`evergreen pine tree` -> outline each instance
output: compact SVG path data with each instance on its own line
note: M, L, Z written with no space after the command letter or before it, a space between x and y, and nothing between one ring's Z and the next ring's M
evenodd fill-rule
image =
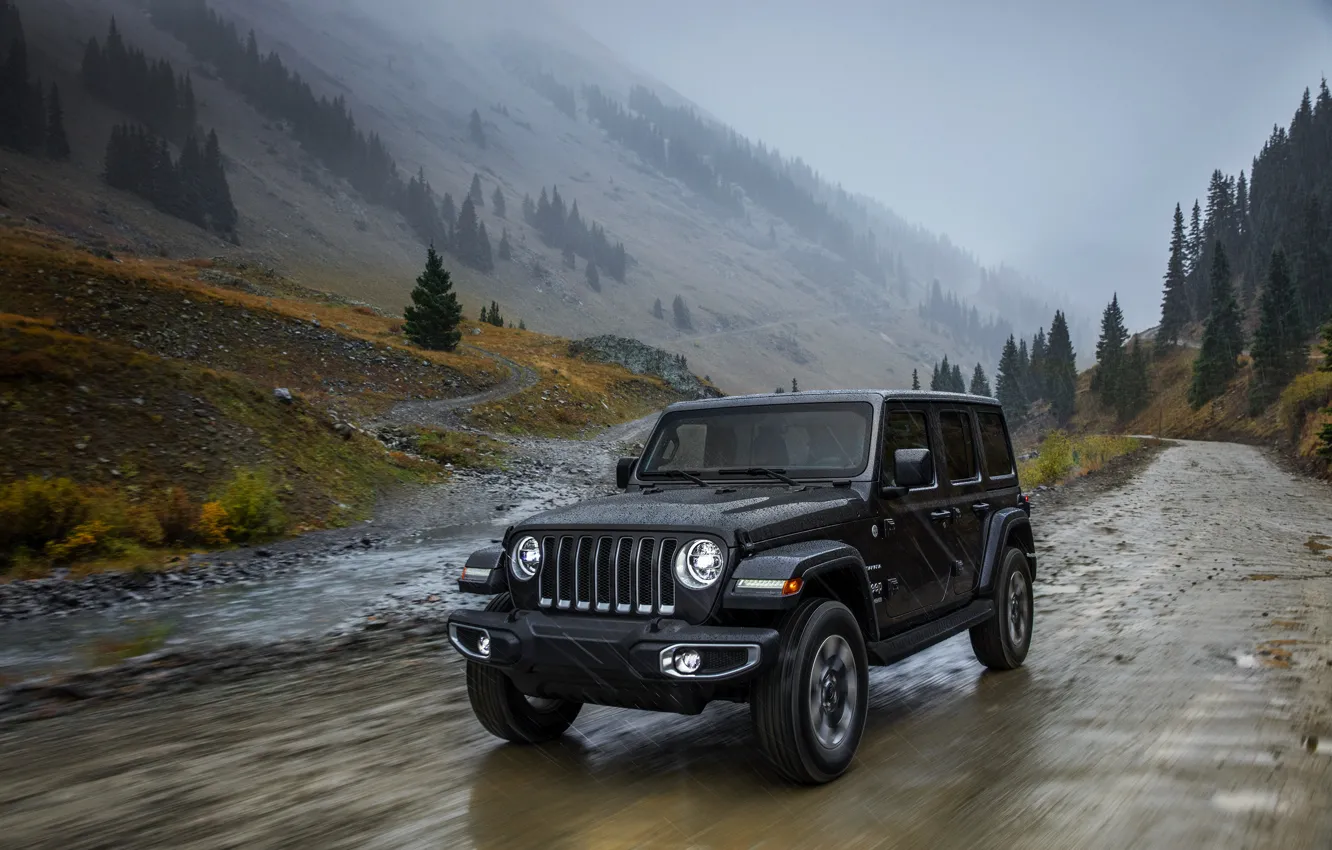
M1032 380L1029 351L1027 347L1025 338L1020 338L1018 343L1017 376L1022 388L1023 396L1029 403L1035 396Z
M527 328L525 324L525 320L520 319L518 329L526 332Z
M45 142L46 155L52 159L62 161L69 159L71 152L64 124L64 115L58 87L53 83L47 101L48 115L46 125L47 136Z
M446 192L441 203L441 215L445 224L451 233L457 224L458 212L453 199L450 193Z
M1329 233L1323 217L1322 206L1316 196L1310 195L1305 204L1296 242L1297 249L1293 258L1295 266L1294 274L1297 286L1297 305L1302 317L1301 329L1313 332L1327 319L1332 308L1332 254L1329 250Z
M654 318L661 319L665 318L663 305L659 297L654 302L652 310L652 314Z
M502 232L502 236L498 248L498 258L504 261L509 261L513 260L512 249L506 227Z
M1033 337L1030 356L1027 385L1027 397L1030 402L1046 397L1047 391L1046 365L1047 361L1047 343L1045 331L1042 327Z
M32 131L31 86L29 82L28 54L24 35L20 25L13 34L9 44L0 44L0 56L7 47L9 52L0 68L0 145L26 152L30 150Z
M911 389L918 392L921 388L917 369L913 368Z
M181 217L201 227L206 227L206 177L203 154L194 135L190 134L186 138L177 166L181 190L181 209L176 213Z
M797 379L792 378L791 387L791 393L798 393L799 391Z
M991 388L987 377L979 361L974 369L969 388L969 392L974 395L987 396L991 396Z
M1075 352L1073 348L1066 318L1062 311L1057 310L1052 323L1047 345L1047 367L1048 393L1052 412L1059 423L1066 423L1072 415L1075 407L1077 373Z
M678 329L685 330L693 330L692 317L688 308L681 295L677 295L673 302L674 323Z
M995 396L1009 416L1016 421L1020 421L1027 416L1027 400L1024 396L1018 368L1018 349L1014 337L1010 335L1004 346L1000 359L996 376Z
M203 153L202 188L202 197L205 211L214 230L224 234L234 234L238 224L239 216L233 202L225 172L224 164L216 131L211 130L207 139Z
M411 342L425 349L451 351L457 347L461 337L458 327L461 321L462 311L452 287L449 274L443 267L441 258L432 246L428 250L426 265L411 294L413 304L405 309L404 333Z
M494 263L491 245L484 222L478 223L475 247L475 267L482 272L490 272L494 270Z
M1102 397L1104 401L1112 405L1116 403L1123 363L1124 345L1128 338L1128 333L1124 323L1123 315L1115 293L1103 313L1101 332L1096 348L1096 359L1097 367L1092 377L1091 389Z
M502 219L506 218L506 203L504 195L499 185L497 185L492 195L492 209L494 213L498 218Z
M949 391L957 393L966 393L966 385L959 364L953 364L950 372L949 387Z
M1177 344L1181 332L1189 317L1189 308L1186 289L1186 264L1188 249L1184 229L1184 221L1181 207L1176 204L1162 307L1162 317L1156 336L1157 344L1162 351Z
M1202 266L1204 239L1201 221L1201 207L1196 199L1191 211L1187 247L1185 276L1186 282L1186 292L1190 319L1201 319L1205 316L1195 303L1193 293L1207 286L1202 279L1204 274Z
M600 276L595 262L589 261L586 263L585 276L589 287L600 293L601 289Z
M1193 378L1189 394L1190 405L1196 410L1222 393L1237 371L1237 357L1241 352L1243 341L1240 310L1233 291L1228 260L1224 247L1218 243L1214 247L1210 278L1211 288L1210 311L1205 325L1200 352L1193 366Z
M942 388L942 383L940 377L940 364L937 362L933 365L930 383L930 391L940 391Z
M504 327L505 321L501 313L498 303L492 300L488 314L483 320L496 327Z
M487 141L484 132L481 118L478 110L474 108L471 113L469 121L469 134L472 142L483 149L487 147Z
M1272 253L1265 287L1260 300L1260 321L1254 339L1252 350L1254 376L1250 388L1249 399L1251 412L1257 414L1266 408L1289 382L1304 367L1305 350L1296 294L1290 278L1284 253L1278 247Z
M522 203L522 210L523 220L530 224L534 224L536 213L536 207L529 194L525 194Z
M484 198L479 173L474 173L474 177L469 190L468 196L472 201L475 208L480 209L484 208Z
M1148 360L1144 348L1135 336L1131 342L1122 365L1115 402L1116 411L1121 420L1127 420L1138 413L1147 403L1149 396Z
M479 261L478 239L479 221L472 199L469 195L463 200L453 235L454 254L466 265L476 268Z

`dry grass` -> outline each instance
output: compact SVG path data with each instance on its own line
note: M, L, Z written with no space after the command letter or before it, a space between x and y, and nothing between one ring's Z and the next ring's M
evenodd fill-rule
M1125 436L1093 435L1070 437L1062 431L1051 431L1040 445L1037 457L1019 461L1019 479L1024 487L1054 486L1098 471L1115 458L1135 452L1154 442L1140 438Z
M418 433L417 451L423 456L439 463L461 468L480 469L502 469L508 450L508 445L483 434L422 427Z
M467 342L533 368L538 377L538 383L515 396L476 407L469 418L478 427L497 432L562 437L586 437L606 427L639 418L681 397L658 378L633 374L616 365L594 363L568 355L568 340L526 331L470 323L464 338ZM482 335L471 335L470 327L482 328Z

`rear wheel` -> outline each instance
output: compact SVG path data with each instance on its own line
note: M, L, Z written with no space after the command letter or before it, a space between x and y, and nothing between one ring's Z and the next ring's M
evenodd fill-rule
M557 739L566 731L580 712L583 703L560 699L529 697L519 692L508 676L494 667L468 660L466 672L468 696L477 719L491 734L514 743L531 744ZM495 596L485 610L506 612L514 608L510 595L506 593Z
M803 784L827 783L841 775L850 766L864 729L868 698L868 665L862 633L856 619L845 605L831 600L812 599L801 604L786 621L780 633L777 662L756 681L751 697L751 710L760 744L775 767L788 779Z
M994 617L969 631L975 657L984 665L995 670L1012 670L1022 665L1028 653L1031 639L1034 613L1030 564L1021 549L1009 546L1004 550L999 573L996 578L994 598L997 611Z

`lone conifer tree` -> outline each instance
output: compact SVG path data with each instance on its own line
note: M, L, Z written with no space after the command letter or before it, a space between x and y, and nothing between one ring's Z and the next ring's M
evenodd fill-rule
M473 143L482 148L487 148L487 141L484 132L481 118L478 110L474 108L471 113L469 121L469 134Z
M796 378L792 378L791 389L791 393L798 393L799 391L798 382Z
M502 219L506 218L506 202L501 188L497 185L492 195L492 209L497 217Z
M478 268L478 236L479 224L474 203L469 195L462 203L453 235L453 249L456 256L464 263L475 268Z
M917 369L913 368L911 389L918 392L921 388Z
M458 328L462 315L462 310L452 286L449 274L443 267L441 258L432 245L428 250L425 268L411 294L413 303L405 309L404 333L409 340L420 347L432 350L453 351L462 337Z
M656 298L652 310L652 315L658 319L663 319L665 318L663 306L660 298Z
M595 262L587 261L585 274L588 285L595 291L600 292L601 290L600 276Z
M999 363L996 379L995 395L1009 416L1018 422L1024 419L1027 411L1027 401L1023 394L1022 382L1018 373L1018 349L1014 338L1011 334L1004 346Z
M1066 318L1062 311L1057 310L1052 323L1047 345L1047 362L1046 366L1049 398L1053 414L1061 424L1068 421L1074 412L1076 392L1076 355L1073 348Z
M501 239L498 246L498 258L505 261L511 261L513 257L511 244L508 236L507 228L503 229Z
M1182 210L1177 203L1174 215L1174 219L1162 306L1162 318L1155 338L1160 351L1178 343L1179 335L1189 318L1189 308L1186 289L1186 264L1188 248L1185 235Z
M45 147L47 156L55 160L63 161L69 159L71 152L64 124L64 115L58 87L52 84L47 103L48 115L46 125L46 134Z
M1107 402L1112 404L1116 402L1123 362L1124 351L1123 347L1128 337L1122 313L1115 293L1103 313L1101 333L1096 346L1097 368L1092 377L1091 390L1101 395Z
M1190 404L1196 410L1222 393L1237 371L1236 360L1242 349L1243 339L1240 310L1233 291L1228 260L1223 245L1218 241L1215 245L1210 279L1211 287L1210 312L1206 321L1200 352L1193 366L1193 377L1189 395Z
M974 369L969 388L969 392L974 395L987 396L991 396L991 388L987 377L979 361Z
M481 183L479 173L475 173L469 191L468 196L472 201L475 208L480 209L484 207L484 197Z
M491 245L484 222L478 223L475 247L475 266L479 271L490 272L494 270L494 260Z
M966 387L960 366L960 364L954 364L951 370L948 389L952 392L961 393L966 393Z
M1306 354L1296 293L1290 277L1284 252L1278 247L1271 255L1266 286L1260 299L1260 322L1256 331L1252 350L1254 373L1249 396L1251 413L1257 414L1267 407L1303 366Z
M689 310L682 297L683 296L677 295L673 302L674 323L680 330L692 330L693 328L691 315Z

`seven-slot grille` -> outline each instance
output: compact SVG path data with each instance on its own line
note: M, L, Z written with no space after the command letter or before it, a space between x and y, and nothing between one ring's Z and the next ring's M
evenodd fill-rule
M539 579L539 607L567 610L610 612L626 614L673 614L675 607L674 559L680 542L676 538L649 536L624 536L609 534L548 535L540 539L542 562Z

